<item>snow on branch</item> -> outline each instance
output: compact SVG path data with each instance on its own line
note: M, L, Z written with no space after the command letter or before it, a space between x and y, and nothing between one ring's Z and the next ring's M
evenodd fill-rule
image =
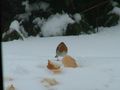
M41 28L41 32L43 36L60 36L65 34L66 30L68 24L76 22L70 18L68 14L64 13L66 14L57 14L50 16L46 22L45 22Z
M22 4L24 7L25 5L25 10L26 12L37 11L41 9L41 10L46 11L48 9L49 5L48 3L41 1L37 3L37 2L31 4L30 5L29 0L25 0L27 1L23 1Z

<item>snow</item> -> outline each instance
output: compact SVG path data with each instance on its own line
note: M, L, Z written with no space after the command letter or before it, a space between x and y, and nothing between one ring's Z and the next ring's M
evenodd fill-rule
M20 25L18 21L17 20L13 20L15 21L12 21L9 27L9 31L8 32L10 33L14 31L17 31L18 35L19 34L23 39L24 37L20 30Z
M43 18L37 17L33 20L32 24L33 23L37 29L37 27L41 28L41 33L44 37L53 36L61 36L65 34L66 30L68 24L76 22L70 18L68 14L64 13L62 14L56 13L58 14L52 15L46 20ZM81 20L80 19L80 17L77 13L75 16L75 19L79 19L77 21Z
M112 11L112 13L114 13L120 16L120 8L118 7L114 7Z
M29 4L29 0L25 0L27 1L23 1L22 4L24 7L25 5L25 10L28 14L29 13L32 11ZM38 9L40 8L36 6L36 9Z
M81 15L78 13L77 13L73 15L74 18L77 23L79 23L81 19Z
M40 9L44 10L42 11L47 11L47 9L48 9L50 5L48 3L41 1L40 4Z
M12 21L9 27L8 34L14 31L15 31L24 39L26 37L28 37L28 35L23 26L21 25L20 24L17 20L13 20L15 21Z
M22 34L23 34L23 36L27 38L28 37L28 33L26 32L23 26L24 25L20 25L20 29Z
M118 2L114 1L112 1L112 6L116 6L119 5Z
M40 17L36 17L33 21L32 23L33 23L39 27L42 28L40 27L44 24L45 20L44 18L41 19Z
M9 27L10 28L10 32L12 32L12 30L17 30L15 31L19 32L19 27L20 29L19 25L20 26L18 21L17 20L13 20L15 21L12 21Z
M74 23L74 21L70 18L68 14L57 14L50 16L48 19L41 28L41 33L44 34L42 35L46 37L49 36L60 36L64 35L65 32L68 24L70 23Z
M22 24L23 21L29 21L29 17L31 16L31 13L23 13L22 14L18 14L15 16L19 21L20 19Z
M105 28L101 27L98 29L101 31L95 34L88 35L70 36L47 37L42 38L38 37L31 37L27 38L26 37L24 41L19 40L15 40L10 42L2 42L3 60L3 65L4 85L4 89L10 85L13 84L16 89L17 90L120 90L120 47L120 23L116 26L114 26L109 28ZM69 55L75 58L76 60L80 65L80 67L74 68L67 68L63 67L63 69L62 73L58 74L54 74L47 69L46 67L48 59L54 61L55 52L57 46L61 41L65 42L65 43L68 47L68 55ZM45 78L53 78L60 83L56 84L58 85L46 87L40 82ZM60 20L58 22L62 20L65 18L57 19L59 15L54 19ZM52 25L56 24L57 22L53 22ZM49 20L52 21L53 17ZM52 30L51 26L49 28Z
M30 0L25 0L27 1L23 1L22 4L24 7L25 5L25 11L28 13L32 11L37 11L41 9L41 10L46 11L48 9L49 5L48 3L42 1L35 3L30 4L29 1Z

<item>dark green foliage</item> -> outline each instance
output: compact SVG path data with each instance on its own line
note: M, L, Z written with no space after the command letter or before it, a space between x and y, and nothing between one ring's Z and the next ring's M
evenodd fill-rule
M23 0L3 0L1 3L2 6L0 7L2 8L1 11L1 24L2 28L1 26L2 32L2 33L6 31L7 29L8 31L9 25L14 18L15 15L19 13L23 13L24 12L24 8L21 4L21 1Z
M120 1L116 3L118 4L115 6L120 8Z
M33 26L32 22L28 21L29 22L23 22L23 27L24 25L25 30L28 34L28 36L36 36L38 34L37 30L34 29Z
M83 14L86 19L86 22L94 27L94 28L99 26L103 26L104 20L105 19L104 16L108 14L108 12L112 10L113 6L112 5L111 0L51 0L53 1L49 0L52 2L51 5L53 8L54 12L59 12L64 11L68 13L75 14L73 13L79 12Z
M22 25L23 25L25 29L28 34L28 36L34 36L38 35L39 32L40 34L40 27L34 27L34 24L31 22L37 17L43 17L46 19L51 15L53 14L60 13L64 12L70 14L80 13L84 17L79 23L69 24L67 28L66 35L78 35L84 33L90 34L95 32L94 28L101 26L109 27L117 24L119 19L119 16L115 14L108 14L113 8L111 1L111 0L29 0L29 2L30 4L42 1L46 2L50 4L50 12L49 10L47 11L40 10L36 11L32 11L31 13L30 20L28 21L23 21ZM9 26L12 21L14 20L16 15L25 13L25 8L21 3L26 0L3 0L1 5L2 5L1 13L2 11L1 18L1 28L2 33L6 32L9 30ZM17 32L14 32L10 35L5 36L3 40L5 41L10 39L11 40L14 38L19 39L19 37L17 34ZM120 7L120 0L112 0L114 1L118 2L118 3L117 7ZM15 38L14 36L15 34Z
M84 21L86 20L81 20L79 23L69 24L66 31L66 35L79 35L83 33L87 34L94 33L95 33L95 30L86 22Z
M73 23L75 24L69 24L66 31L66 35L79 35L81 33L81 29L79 24L77 23Z
M96 1L96 4L94 4L89 8L93 7L90 11L89 9L83 12L84 18L86 19L86 23L87 22L94 27L103 26L104 21L105 17L109 12L110 11L111 11L113 7L111 3L111 2L108 1L110 0L105 0L107 1L109 2L105 2L104 0L102 0L102 1L97 3Z
M119 4L116 6L120 8L120 4Z
M11 41L17 39L15 40L19 39L23 40L22 36L21 36L15 31L11 32L10 34L6 34L2 39L2 41L5 41L3 42L7 41Z
M26 7L22 6L22 2L26 0L3 0L1 4L2 6L1 13L2 11L1 18L1 25L2 33L6 32L9 28L9 26L12 20L13 21L14 20L16 15L19 14L25 13L25 8ZM47 18L50 14L51 13L40 11L33 12L35 11L32 12L32 17L30 18L34 18L38 16L39 16ZM30 3L38 2L42 1L46 1L44 0L29 0ZM29 31L28 29L27 31Z
M51 15L53 14L51 12L47 12L40 10L38 11L32 11L32 13L31 17L33 18L38 17L42 17L47 18Z
M113 0L119 3L120 5L120 0Z
M53 9L53 13L59 12L60 13L63 11L69 13L75 13L76 12L75 5L75 0L50 0L50 4Z
M95 31L93 27L89 24L83 20L81 20L80 23L80 27L82 31L82 33L90 34L91 33L95 33Z
M38 26L34 25L33 28L34 34L35 32L34 36L36 36L41 33L41 28Z
M108 27L113 26L117 24L118 24L119 16L113 13L110 14L106 16L106 20L104 24L105 27Z

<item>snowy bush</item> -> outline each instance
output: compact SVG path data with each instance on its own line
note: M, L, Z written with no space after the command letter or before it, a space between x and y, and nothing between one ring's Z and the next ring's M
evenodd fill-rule
M74 20L71 19L68 14L57 14L50 16L46 22L45 22L41 28L41 32L43 36L60 36L65 34L66 30L68 24L73 23L74 23Z
M14 17L17 19L21 21L21 23L25 21L29 21L29 17L31 16L31 13L21 13L23 14L18 14Z
M81 15L78 13L77 13L73 15L74 18L77 23L79 23L81 19Z
M105 16L104 15L105 19L103 25L105 27L109 27L117 25L119 20L120 14L120 8L116 6ZM114 3L114 5L115 5L115 4Z
M47 3L42 1L39 3L40 9L44 10L42 11L47 11L47 9L48 9L50 5Z
M93 27L91 27L91 25L86 22L85 18L80 15L79 13L76 13L72 16L70 17L74 17L73 18L75 21L75 23L71 24L68 25L66 31L66 35L75 35L86 34L95 33L95 29L94 31Z
M39 27L41 27L45 21L45 19L43 18L41 19L40 17L36 17L32 22L34 24L38 26Z
M114 13L111 13L106 16L106 20L104 24L104 27L109 27L117 25L119 20L119 15L118 15Z
M114 13L120 16L120 8L118 7L114 7L112 11L110 12L113 13Z
M9 27L9 30L2 35L2 37L3 41L7 41L21 38L22 40L26 37L28 36L27 33L26 31L25 33L24 27L21 25L20 24L17 20L13 20L15 21L12 21Z
M80 24L79 23L75 23L73 24L69 24L66 31L66 35L79 35L80 34L82 30L81 31Z
M20 25L18 21L16 20L15 20L11 22L9 29L9 33L14 32L12 31L16 31L22 38L24 38L21 32L20 31Z
M24 37L27 38L28 36L28 34L25 30L23 26L24 25L20 25L20 30Z
M40 36L41 36L41 28L43 25L45 21L45 19L43 18L37 17L31 22L34 24L33 29L37 31Z
M48 3L42 1L30 4L29 1L30 0L25 0L27 1L23 1L22 4L24 7L25 5L25 11L28 12L37 11L41 9L41 10L46 11L48 9L49 5Z

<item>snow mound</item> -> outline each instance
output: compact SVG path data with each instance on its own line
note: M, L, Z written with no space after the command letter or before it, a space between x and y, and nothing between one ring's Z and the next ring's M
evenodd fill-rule
M39 27L40 27L44 24L45 20L44 18L41 19L40 17L36 17L33 21L32 23L38 26Z
M112 13L114 13L120 16L120 8L118 7L114 7L112 11Z
M74 18L77 23L79 23L81 19L81 15L78 13L77 13L73 15Z
M15 21L12 21L9 28L10 28L10 32L12 32L13 30L17 30L15 31L19 32L19 27L20 29L19 22L17 20L13 20Z
M11 22L10 26L9 26L9 33L13 32L13 31L16 31L23 38L24 38L24 35L21 32L20 30L24 31L24 29L23 28L21 28L20 23L17 20L15 20ZM23 30L22 29L23 29Z
M53 15L48 18L48 19L41 28L42 35L45 36L59 36L64 35L68 24L70 23L74 23L74 20L71 19L68 14L55 14L57 15Z

